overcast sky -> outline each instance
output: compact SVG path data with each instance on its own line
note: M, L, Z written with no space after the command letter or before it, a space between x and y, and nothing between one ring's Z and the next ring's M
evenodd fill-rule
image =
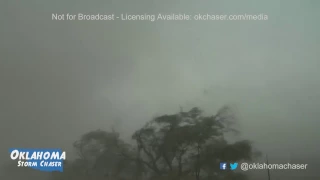
M319 1L298 1L294 0L272 1L180 1L176 0L156 1L124 1L114 0L68 1L31 0L26 1L6 0L0 2L0 37L0 123L1 157L9 159L8 147L60 147L70 151L72 142L85 132L97 129L110 130L114 124L126 138L153 116L165 113L176 113L181 105L186 109L197 105L213 115L224 104L231 104L236 107L240 118L240 127L243 133L241 138L252 139L261 150L274 156L288 154L304 157L312 156L320 151L319 141L320 113L320 44ZM122 13L141 14L147 13L228 14L268 14L268 21L129 21L51 21L51 13L118 14Z

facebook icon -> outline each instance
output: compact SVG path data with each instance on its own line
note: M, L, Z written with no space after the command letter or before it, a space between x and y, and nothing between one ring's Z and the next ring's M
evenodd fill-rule
M226 170L227 167L227 163L223 163L225 162L221 163L220 164L220 169L222 170Z

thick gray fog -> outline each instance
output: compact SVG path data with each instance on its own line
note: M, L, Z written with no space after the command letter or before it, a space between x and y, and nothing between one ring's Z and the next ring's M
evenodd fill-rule
M8 159L8 147L62 147L70 153L72 142L85 132L99 128L109 130L114 126L122 133L125 140L134 131L155 115L178 112L180 105L186 109L195 106L201 107L208 113L215 113L219 107L228 104L235 106L239 115L242 138L251 139L260 150L274 157L291 155L306 158L317 156L320 151L319 141L320 93L319 51L320 47L319 1L229 1L204 2L184 1L119 1L112 0L98 1L41 1L31 0L27 1L5 0L0 3L1 18L0 69L0 115L1 159ZM128 13L137 14L159 13L167 13L256 14L265 13L268 17L268 21L162 21L155 22L139 21L51 21L51 13L85 13L89 14L106 13Z

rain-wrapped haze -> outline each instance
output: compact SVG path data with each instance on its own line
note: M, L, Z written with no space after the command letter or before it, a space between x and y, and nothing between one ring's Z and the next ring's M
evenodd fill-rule
M241 138L253 140L256 147L271 157L299 157L299 159L311 159L319 156L320 78L320 44L319 1L227 1L204 2L198 1L116 1L112 0L98 1L41 1L31 0L27 1L5 0L0 3L1 40L0 45L0 114L1 160L9 160L8 147L60 147L72 153L71 145L81 134L98 128L108 130L115 126L120 131L124 139L129 139L132 133L155 115L178 112L180 106L187 109L194 106L198 106L204 109L206 113L214 114L221 106L230 104L235 107L238 113ZM138 14L176 13L197 14L268 14L268 21L62 21L51 21L51 13L66 14L99 14L123 13Z

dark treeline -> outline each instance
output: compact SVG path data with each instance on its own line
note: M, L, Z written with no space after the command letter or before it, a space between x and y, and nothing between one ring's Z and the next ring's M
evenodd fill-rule
M204 116L202 111L196 107L187 112L181 111L176 114L159 116L146 123L131 136L135 143L127 143L120 139L120 134L113 130L109 132L101 130L92 131L85 134L73 144L78 155L77 159L65 162L63 174L56 172L51 175L54 180L103 180L196 180L244 180L248 178L245 175L235 171L225 170L227 171L220 170L219 162L232 162L244 160L251 161L258 153L254 149L248 140L239 141L234 143L228 143L225 137L226 134L232 134L237 136L239 132L233 128L236 118L232 110L228 107L221 108L215 115L209 116Z

